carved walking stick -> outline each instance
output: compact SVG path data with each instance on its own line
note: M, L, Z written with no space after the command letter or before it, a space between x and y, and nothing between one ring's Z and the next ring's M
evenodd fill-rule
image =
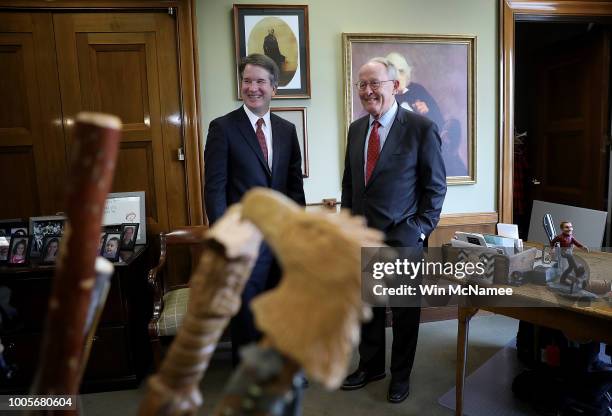
M301 367L313 379L331 389L339 387L346 374L351 352L359 338L360 321L370 312L361 301L361 246L382 246L382 233L366 227L364 221L345 212L338 214L305 212L289 199L273 191L258 188L246 194L242 201L243 217L253 222L262 232L266 241L274 251L284 271L280 286L255 298L251 305L258 328L264 333L264 338L258 346L248 348L243 355L243 361L226 389L226 395L215 411L216 416L297 414L298 410L291 407L296 392L296 377Z
M68 219L54 277L41 353L39 369L31 390L31 394L51 394L76 395L79 390L83 352L86 334L86 319L93 288L96 282L94 269L101 223L107 194L111 187L121 131L121 121L115 116L93 113L80 113L76 118L72 159L67 185L65 211ZM55 414L52 410L44 414Z
M275 251L285 271L281 286L257 298L252 304L258 325L266 335L262 342L243 351L243 360L226 389L226 395L214 413L219 416L296 414L297 410L293 393L302 367L313 378L331 389L339 386L346 372L351 350L358 340L360 323L369 311L361 301L360 247L382 245L382 234L366 227L363 220L343 212L339 215L305 212L296 204L274 191L259 189L248 192L240 207L235 206L211 229L209 240L198 269L191 277L191 291L187 315L158 374L148 380L148 390L139 412L140 416L180 416L194 415L202 401L198 386L216 344L231 315L239 311L240 293L251 269L261 237L248 222L240 222L239 215L255 224Z
M239 206L234 206L210 229L204 242L204 250L199 265L190 280L190 297L186 316L158 373L148 380L147 392L139 410L139 416L179 416L195 415L202 402L199 383L208 365L217 343L230 319L240 308L240 295L249 276L258 252L261 241L261 235L251 223L241 221Z

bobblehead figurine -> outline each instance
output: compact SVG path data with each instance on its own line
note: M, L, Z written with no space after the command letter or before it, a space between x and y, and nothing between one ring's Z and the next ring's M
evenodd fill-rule
M558 235L550 242L550 246L554 247L557 242L559 243L561 248L571 248L575 246L589 253L588 247L586 247L579 241L573 236L573 224L569 221L561 221L560 226L562 233Z

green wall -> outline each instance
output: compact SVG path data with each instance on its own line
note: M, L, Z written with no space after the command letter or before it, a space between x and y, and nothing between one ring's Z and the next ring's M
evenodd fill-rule
M498 113L497 0L387 0L376 2L361 0L259 1L241 1L242 4L307 4L309 8L311 88L311 100L273 100L273 106L298 106L307 107L310 177L305 179L306 202L313 203L320 202L322 198L340 197L345 141L342 48L341 33L469 34L477 36L476 85L477 183L473 185L461 185L449 186L443 213L491 212L496 210ZM196 7L197 18L202 125L202 132L206 137L210 121L240 106L241 102L236 99L236 89L232 5L237 0L197 0Z

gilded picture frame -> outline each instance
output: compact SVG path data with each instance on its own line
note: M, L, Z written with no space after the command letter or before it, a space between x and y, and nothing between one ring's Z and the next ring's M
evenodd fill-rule
M358 69L373 57L386 57L399 68L400 90L396 95L397 102L403 107L426 116L436 123L442 142L442 150L447 172L447 184L476 184L476 37L471 35L427 35L342 33L343 53L346 133L350 123L366 114L362 107L357 88L354 84L358 81Z
M253 53L261 53L270 57L279 65L280 75L279 84L274 99L311 98L308 14L308 5L291 5L233 4L233 12L236 67L243 57ZM237 70L236 74L238 99L240 99L240 78Z

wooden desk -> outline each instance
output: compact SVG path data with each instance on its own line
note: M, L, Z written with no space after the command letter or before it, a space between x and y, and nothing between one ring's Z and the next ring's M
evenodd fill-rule
M559 297L545 287L527 284L513 289L515 294L520 300L530 303L541 305L537 307L505 307L495 306L463 307L459 306L458 313L458 329L456 383L456 415L463 415L463 392L467 358L469 326L470 320L479 309L485 310L535 324L561 330L571 339L594 340L612 344L612 302L601 300L594 302L589 306L583 306L570 300ZM612 253L575 253L587 261L592 279L612 277Z
M94 339L83 382L83 391L99 391L135 387L150 366L151 355L147 329L152 303L146 281L146 273L150 265L147 246L136 246L134 252L121 252L122 261L114 264L115 268L106 302ZM31 264L23 266L0 266L0 291L5 295L10 294L9 304L16 311L11 320L4 319L0 332L0 338L5 348L4 357L8 363L17 366L12 379L0 378L0 393L27 393L38 364L39 352L55 266Z

